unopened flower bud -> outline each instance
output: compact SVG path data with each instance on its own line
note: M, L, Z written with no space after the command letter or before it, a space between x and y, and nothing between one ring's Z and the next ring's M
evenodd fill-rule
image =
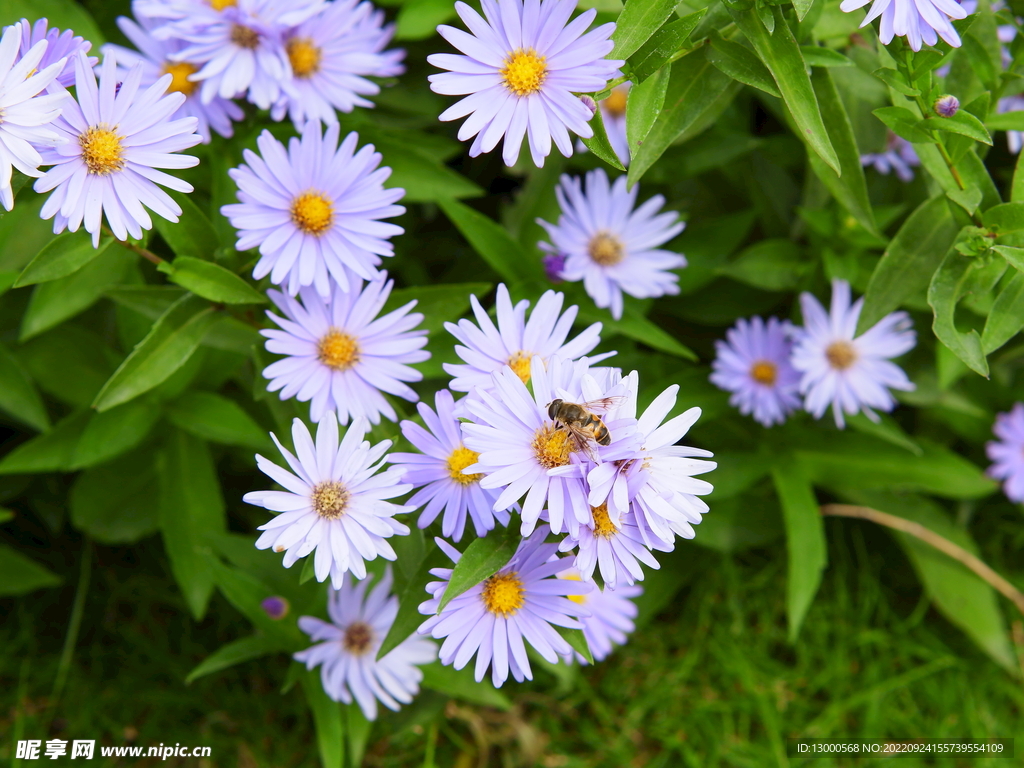
M285 598L280 596L272 596L265 599L261 602L261 606L270 618L274 620L278 620L282 619L288 614L290 607L289 601Z
M595 100L589 95L584 94L579 97L580 101L589 109L591 113L591 118L596 113L597 109L597 104Z
M935 102L933 106L935 113L941 117L947 118L951 118L958 112L960 105L959 99L951 94L947 94L939 97Z
M565 281L562 275L566 259L566 255L562 253L554 253L543 256L542 260L546 276L551 283L560 283Z

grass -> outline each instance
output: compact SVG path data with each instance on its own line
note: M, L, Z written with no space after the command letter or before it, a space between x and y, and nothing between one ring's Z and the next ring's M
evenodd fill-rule
M371 733L365 765L382 768L414 766L588 768L633 766L752 767L787 765L786 738L801 736L865 738L964 737L1018 737L1018 750L1024 749L1024 686L988 659L931 608L904 556L887 534L865 522L829 520L830 563L823 586L795 645L787 642L784 604L785 556L775 545L730 556L682 542L656 577L684 582L661 609L646 603L641 624L628 646L595 668L553 671L539 666L534 682L505 688L515 704L507 713L424 692L410 708L381 718ZM11 753L15 738L96 738L100 744L199 744L213 747L210 760L167 760L164 765L263 767L316 766L315 736L298 687L280 694L289 662L283 657L251 662L184 686L183 677L211 650L250 631L246 621L218 597L201 623L188 619L156 539L131 548L96 547L79 640L60 702L50 699L71 608L81 543L64 536L67 586L0 603L0 735L0 764L18 764ZM990 559L1012 561L1022 542L997 535L1008 520L991 522L985 540L1001 543ZM979 760L906 758L893 765L976 765ZM817 759L815 766L862 765L864 761ZM120 760L109 765L156 765L156 759ZM879 767L894 760L872 760Z

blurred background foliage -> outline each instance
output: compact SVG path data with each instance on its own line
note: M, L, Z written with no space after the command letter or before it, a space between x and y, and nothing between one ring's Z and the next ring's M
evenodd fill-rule
M1012 582L1024 584L1022 514L983 473L993 417L1024 397L1024 347L1015 331L987 359L988 380L932 335L928 282L967 216L1011 196L1015 163L1003 138L956 147L986 202L957 202L940 167L926 163L912 183L847 166L850 155L883 150L887 127L871 110L901 103L901 92L872 74L882 65L874 32L827 0L777 7L774 23L792 23L813 67L811 80L826 120L849 116L842 183L794 132L772 76L740 35L727 7L714 0L676 47L696 50L650 74L667 82L666 98L648 137L653 146L630 165L644 198L660 192L688 226L668 247L687 256L679 297L629 302L622 322L597 309L577 284L556 286L581 308L580 322L605 322L601 351L617 349L614 365L641 371L642 401L679 383L679 407L704 409L688 439L717 454L710 508L693 541L681 541L644 583L639 626L629 644L595 668L538 665L535 682L495 689L447 668L432 667L414 704L368 725L355 710L332 705L284 651L305 645L294 617L323 611L324 588L252 546L265 512L242 504L242 493L265 485L251 458L306 407L265 393L260 307L196 302L194 312L162 321L184 353L155 387L111 375L185 290L121 244L112 243L78 271L28 287L13 287L44 247L73 255L88 238L66 235L58 244L38 212L42 200L26 186L0 224L0 757L17 766L12 746L18 738L97 738L101 744L212 744L211 766L313 766L328 723L341 723L348 764L378 766L784 766L786 737L1022 737L1024 630L1012 605L966 569L916 540L863 521L820 518L816 504L839 501L869 506L921 523L973 552ZM392 306L418 297L430 335L422 398L447 383L440 364L456 360L444 326L504 280L515 298L535 299L548 287L540 265L538 216L555 220L558 175L606 165L593 152L507 169L496 154L469 159L452 126L436 120L449 101L428 91L426 54L448 49L433 29L454 16L451 0L387 0L408 72L383 90L374 108L339 116L343 126L375 144L407 193L395 255L385 265L398 284ZM858 416L844 433L803 413L770 431L739 415L707 378L715 342L737 318L763 313L800 320L795 296L805 289L823 297L833 277L866 292L885 252L927 261L927 270L904 278L898 303L912 312L920 343L902 362L917 387L879 427ZM234 232L218 211L236 191L226 174L269 121L250 107L234 138L195 148L201 164L180 174L195 186L180 226L160 222L144 245L166 259L198 254L249 279L253 255L234 251ZM127 2L3 0L0 22L43 16L92 40L125 43L114 22ZM995 18L984 1L945 84L964 104L1017 87L1011 78L990 83L978 57L995 47ZM959 332L984 329L996 291L1016 274L1004 268L953 300ZM258 606L269 593L289 597L292 614L275 624ZM703 0L683 0L669 22L701 12ZM598 0L599 20L615 20L621 7L617 0ZM384 422L372 439L399 438L398 426ZM291 124L275 124L276 136L294 135Z

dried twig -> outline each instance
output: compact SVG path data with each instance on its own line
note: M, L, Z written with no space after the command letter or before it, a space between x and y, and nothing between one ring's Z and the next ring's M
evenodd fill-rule
M1024 615L1024 594L975 555L946 538L915 522L870 508L861 506L840 504L830 504L820 507L823 515L837 516L866 519L881 525L912 535L961 563L1014 603Z

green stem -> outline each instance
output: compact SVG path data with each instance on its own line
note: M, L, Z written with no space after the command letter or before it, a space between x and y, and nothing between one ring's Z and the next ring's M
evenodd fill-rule
M102 226L102 231L115 239L119 244L141 256L156 265L163 264L165 260L148 250L127 241L118 240L106 226Z
M91 573L92 545L91 539L85 538L80 564L80 572L77 587L64 645L59 662L57 673L50 699L49 708L52 712L57 706L69 673L81 626Z

